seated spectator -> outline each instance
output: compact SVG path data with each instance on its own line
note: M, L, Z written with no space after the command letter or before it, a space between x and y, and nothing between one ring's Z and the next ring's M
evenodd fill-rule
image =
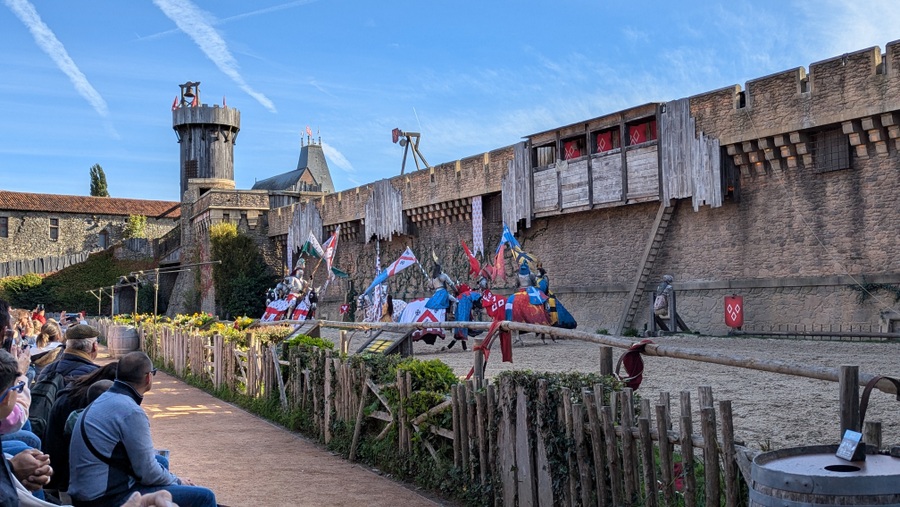
M144 394L151 389L156 370L145 353L137 351L126 354L119 361L116 380L112 388L103 394L82 413L74 428L70 449L70 475L69 493L76 505L107 506L121 506L135 491L144 494L167 490L176 504L203 507L216 507L215 494L209 489L197 486L188 478L179 478L167 470L157 461L150 431L149 418L140 406Z
M45 366L55 361L59 353L64 349L62 341L63 335L58 325L53 319L49 319L47 323L42 326L33 346L29 350L31 358L31 370L33 374L29 375L32 380L37 377Z
M66 343L59 360L45 367L38 377L37 381L52 373L61 373L67 380L90 373L100 367L93 362L96 358L99 350L97 339L99 332L96 328L88 325L75 325L68 328L65 333Z
M14 393L9 393L8 398L15 400L12 411L5 418L0 420L0 441L3 441L4 452L14 455L29 449L41 449L41 439L31 431L31 426L28 421L31 402L31 395L28 386L27 376L23 375L16 381L25 384ZM17 360L19 371L26 369L30 362L30 357L26 352L22 352L19 347L13 347L10 355Z
M48 456L36 450L23 451L10 458L5 457L7 450L4 445L4 458L0 468L0 506L15 506L20 504L17 482L21 484L31 491L39 490L49 479L52 474L52 468ZM0 398L0 419L6 420L15 410L19 400L13 394L24 391L25 387L24 375L20 374L20 365L16 358L5 351L0 350Z
M66 432L69 418L74 414L78 413L97 397L91 398L91 390L104 379L110 383L115 377L118 362L111 362L89 374L77 378L58 394L50 411L44 436L43 450L53 458L56 468L54 475L47 487L54 490L67 491L69 482L69 447L71 439L71 432Z

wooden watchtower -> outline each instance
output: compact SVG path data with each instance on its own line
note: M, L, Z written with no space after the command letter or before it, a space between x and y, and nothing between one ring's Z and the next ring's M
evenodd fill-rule
M199 82L187 82L180 85L181 95L173 106L173 125L180 147L180 196L182 200L191 183L199 187L199 195L212 188L234 188L234 146L240 127L240 110L224 106L224 98L222 108L217 104L211 106L201 103L200 98Z

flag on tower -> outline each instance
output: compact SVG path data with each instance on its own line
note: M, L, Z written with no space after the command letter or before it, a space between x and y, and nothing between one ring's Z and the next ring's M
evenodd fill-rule
M191 103L191 107L198 107L199 105L199 96L197 95L195 95Z
M306 128L306 132L310 138L311 136L312 138L312 134L313 136L311 129L307 124Z
M177 109L178 107L178 98L177 95L173 101L172 108L173 111Z
M223 108L227 108L226 99L224 95L223 96Z

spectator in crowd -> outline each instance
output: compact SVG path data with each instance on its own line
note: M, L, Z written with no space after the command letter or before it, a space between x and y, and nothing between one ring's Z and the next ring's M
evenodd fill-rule
M56 360L60 352L64 349L63 342L63 335L59 326L54 319L48 319L47 323L42 326L33 346L29 350L31 357L31 370L35 373L30 377L33 379L39 376L44 367Z
M164 468L156 459L147 415L140 406L144 394L151 389L156 371L147 354L137 351L126 354L119 360L116 379L112 388L103 394L82 413L75 425L70 448L70 476L69 494L77 504L82 503L94 506L120 506L135 492L146 494L164 490L170 492L175 503L183 506L216 507L215 494L209 489L197 486L187 478L179 478Z
M24 382L24 385L13 393L8 393L8 397L15 400L11 413L4 419L0 419L0 438L3 442L4 452L13 455L28 449L41 449L41 441L31 430L31 426L28 421L31 396L26 375L22 375L16 382ZM18 365L18 372L26 371L30 363L30 357L27 352L22 351L18 346L13 346L9 353L16 361Z
M45 310L43 304L39 304L32 314L30 318L40 321L42 325L46 323Z
M3 442L4 459L0 471L0 506L16 506L20 504L19 493L16 488L17 481L31 491L40 490L42 486L48 482L53 472L50 463L49 456L34 449L23 451L10 458L4 457L8 450ZM19 400L17 395L25 391L25 379L21 372L21 363L11 354L0 349L0 419L7 421L10 415L14 414L19 406ZM0 432L4 431L3 425L0 425Z
M45 367L38 378L38 382L46 376L55 373L60 373L67 381L73 378L90 373L100 367L93 362L96 358L99 350L97 339L100 332L92 326L79 324L69 327L65 333L66 342L64 350L58 360Z
M57 466L48 488L63 491L67 491L69 480L69 448L71 437L71 431L67 434L65 430L69 419L72 414L79 413L94 399L90 395L94 386L105 380L111 383L116 377L116 370L118 363L114 361L100 368L89 374L77 378L58 394L53 404L49 415L44 437L43 450L52 457Z

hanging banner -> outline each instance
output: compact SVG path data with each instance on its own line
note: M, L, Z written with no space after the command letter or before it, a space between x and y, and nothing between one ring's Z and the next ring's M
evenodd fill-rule
M725 322L728 327L739 329L743 326L744 317L743 308L743 296L733 295L731 296L725 296L724 300L725 318Z
M484 253L483 230L483 221L482 198L480 195L471 198L472 214L473 243L474 254Z

